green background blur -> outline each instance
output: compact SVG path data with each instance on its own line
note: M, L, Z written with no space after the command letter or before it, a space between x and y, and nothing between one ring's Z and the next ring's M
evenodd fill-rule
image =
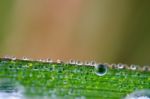
M135 64L146 65L150 64L150 0L0 0L0 56L10 55L21 57L25 56L33 58L45 58L49 57L53 59L61 59L63 60L76 59L84 61L87 60L94 60L98 62L118 63Z

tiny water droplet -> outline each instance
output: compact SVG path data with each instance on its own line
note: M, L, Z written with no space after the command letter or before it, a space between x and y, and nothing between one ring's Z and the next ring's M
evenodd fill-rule
M135 65L130 65L130 69L133 70L137 70L137 67L139 66Z
M76 61L76 64L78 65L82 65L84 64L80 61Z
M18 59L17 58L13 56L11 59L14 60Z
M124 69L125 67L125 65L120 63L117 65L118 69Z
M117 68L117 65L116 64L112 64L109 66L113 69Z
M49 58L48 59L47 57L46 62L51 63L53 62L53 60Z
M60 59L57 59L56 61L58 64L63 63Z
M75 64L76 63L75 60L71 60L70 59L69 64Z
M26 57L23 57L22 60L30 60Z
M90 65L90 62L86 61L85 61L84 65Z
M149 66L143 66L143 71L149 71L150 70Z
M95 61L91 61L90 65L92 66L96 66L97 65Z

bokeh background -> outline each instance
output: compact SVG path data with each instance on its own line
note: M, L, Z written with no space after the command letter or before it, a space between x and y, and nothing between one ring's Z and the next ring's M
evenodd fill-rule
M9 55L20 57L18 58L25 56L33 58L47 58L67 60L71 59L75 59L83 61L88 60L94 60L98 62L119 63L135 64L146 65L150 64L150 0L0 0L0 56Z

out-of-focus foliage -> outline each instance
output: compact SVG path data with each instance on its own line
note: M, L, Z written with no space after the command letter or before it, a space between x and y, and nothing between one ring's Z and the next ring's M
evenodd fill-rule
M10 20L11 15L10 14L12 9L13 1L14 0L0 0L0 53L6 48L3 47L3 43L5 42L3 42L5 38L7 35L7 30L11 29L10 28L8 24L11 22L9 22Z
M60 58L64 60L67 60L71 58L82 60L91 60L93 59L100 62L110 62L108 63L117 62L121 62L129 64L133 64L132 63L145 65L150 64L150 52L149 54L150 47L149 43L150 43L150 4L149 0L112 0L71 0L67 0L63 2L55 0L42 1L26 0L0 0L0 5L0 55L12 55L20 57L25 56L36 58L40 58L51 57L55 59Z

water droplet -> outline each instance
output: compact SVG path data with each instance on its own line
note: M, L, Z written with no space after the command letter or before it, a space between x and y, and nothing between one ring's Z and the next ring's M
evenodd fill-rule
M18 59L17 58L13 56L11 59L14 60Z
M90 64L91 63L87 61L83 64L89 66Z
M143 66L143 70L145 71L149 71L150 70L149 66Z
M28 57L23 57L22 60L26 60L25 61L30 59L26 58Z
M95 71L98 76L103 76L107 73L108 69L108 66L103 64L99 64L95 66Z
M90 65L92 66L96 66L97 65L95 61L91 61Z
M82 65L84 64L80 61L76 61L76 64L78 65Z
M130 68L132 70L137 70L137 65L131 65Z
M48 58L45 60L49 63L52 63L54 61L52 59Z
M75 60L71 60L70 59L69 64L75 64L76 63Z
M124 69L125 67L125 65L120 63L117 65L118 69Z
M117 65L116 64L112 64L109 66L113 69L117 68Z
M43 59L39 59L36 61L43 62L47 62Z
M59 59L58 59L55 61L59 64L64 63Z

